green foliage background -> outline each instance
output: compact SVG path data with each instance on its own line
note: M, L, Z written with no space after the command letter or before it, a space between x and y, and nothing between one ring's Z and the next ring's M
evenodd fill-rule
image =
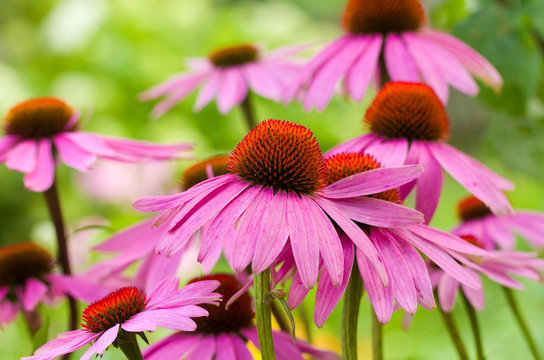
M310 0L31 0L2 0L0 15L0 113L4 114L15 103L30 97L48 95L64 98L77 109L93 111L85 130L111 135L158 141L190 141L196 143L198 157L229 152L246 132L240 113L236 108L228 116L221 116L212 104L198 114L191 113L194 94L156 122L148 117L152 104L136 101L140 92L182 69L185 57L204 56L216 47L241 42L256 42L271 48L283 45L317 41L320 46L340 34L339 20L344 1ZM454 92L448 107L452 128L452 143L514 181L518 189L509 195L515 207L544 210L543 168L544 108L543 64L544 40L544 1L540 0L430 0L425 3L432 27L452 33L477 49L495 65L505 79L505 88L499 96L484 87L476 100ZM24 191L20 174L0 166L0 245L30 240L52 245L53 231L40 195ZM337 96L323 113L304 113L299 104L284 106L262 99L255 100L258 118L279 118L301 123L314 130L324 150L362 133L361 118L373 94L360 104L348 102ZM409 332L403 332L401 325L402 314L395 314L385 331L386 359L456 359L455 353L437 313L420 309ZM488 359L528 359L529 355L498 287L486 280L487 305L480 316ZM113 229L120 229L143 217L129 205L112 205L85 196L74 180L74 172L62 166L59 171L62 199L68 224L75 224L83 218L99 215L107 219ZM543 353L544 313L544 289L541 285L527 282L528 291L517 294ZM12 359L31 354L32 348L23 320L0 330L0 359ZM434 225L447 229L455 224L454 204L466 192L449 178ZM337 348L340 322L339 306L323 330L313 331L321 346ZM60 305L52 310L43 310L51 327L35 341L40 342L65 330L64 306ZM360 358L370 358L369 305L364 299L360 319ZM457 304L455 313L467 343L472 348L468 325L461 304ZM109 350L103 359L121 358L119 351ZM190 163L175 164L177 174ZM137 185L142 179L133 178Z

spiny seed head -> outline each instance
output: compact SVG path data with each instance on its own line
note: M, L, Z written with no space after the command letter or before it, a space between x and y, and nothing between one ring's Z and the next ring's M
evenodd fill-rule
M63 101L59 99L51 97L45 97L41 98L37 98L25 101L16 105L5 115L3 125L5 133L9 135L16 135L28 139L37 139L50 137L64 131L71 131L76 129L76 124L67 124L74 114L74 110Z
M227 47L219 49L211 53L209 56L210 61L217 67L228 67L240 65L258 60L259 53L257 48L253 45L246 44L240 45Z
M33 243L28 242L24 242L18 244L7 246L0 249L0 286L12 286L23 285L27 279L33 278L38 279L43 279L43 276L50 273L53 269L55 262L51 254L43 248Z
M342 153L333 156L326 159L326 163L328 179L328 184L331 184L342 179L359 173L381 168L381 164L372 156L368 154L350 153ZM374 194L369 196L375 198L396 203L400 203L400 197L398 189L392 189L378 194Z
M208 179L208 168L212 171L214 176L226 174L229 157L228 155L219 156L213 157L197 163L188 168L183 174L181 180L182 190L186 190L190 188L199 183Z
M348 0L343 17L343 25L347 31L354 34L384 33L398 33L417 30L425 24L425 13L422 4L417 0Z
M226 274L216 274L202 277L193 280L189 283L205 280L216 280L220 282L220 286L214 291L222 295L223 301L218 305L213 305L209 304L199 305L209 312L209 316L196 318L192 319L197 323L197 332L213 334L237 332L237 331L252 325L255 314L253 310L252 299L247 290L226 309L226 306L231 297L243 287L234 276Z
M270 187L275 191L283 190L290 191L300 194L311 194L326 186L326 169L319 145L312 132L306 127L289 122L276 120L267 120L260 123L247 134L232 152L228 164L227 171L236 175L252 184Z
M393 82L384 86L370 105L365 115L364 123L369 126L373 133L392 139L402 139L428 141L445 141L449 136L449 121L444 107L435 93L428 85L415 83Z
M461 235L460 238L473 245L478 247L483 248L482 244L480 242L475 236L469 235Z
M93 303L86 308L83 313L82 318L84 322L82 326L91 332L98 333L106 330L116 325L125 322L133 316L143 311L148 303L146 296L143 292L132 286L133 287L123 287L111 293L105 297Z
M491 210L479 199L473 196L469 196L464 199L458 203L457 208L457 213L460 219L466 221L483 218L487 216L492 214Z

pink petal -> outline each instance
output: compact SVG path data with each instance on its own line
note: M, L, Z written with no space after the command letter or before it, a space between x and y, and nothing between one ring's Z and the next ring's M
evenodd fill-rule
M287 301L287 305L288 305L290 309L294 309L300 305L306 296L308 294L309 290L302 281L300 274L301 273L297 271L293 277L290 285L289 290Z
M264 97L278 101L284 96L284 88L267 69L259 64L251 63L244 66L245 76L246 77L250 88L256 93Z
M180 359L199 344L201 337L200 335L188 333L189 334L179 333L175 333L153 344L144 350L142 354L145 360L155 360L176 359Z
M92 165L96 160L96 156L93 155L85 151L79 147L71 140L62 133L53 138L53 141L58 152L60 159L67 165L79 171L86 172L90 170Z
M188 143L158 144L150 142L108 137L103 137L108 147L115 151L117 157L122 158L124 157L125 161L133 162L147 160L167 160L180 158L179 153L183 151L192 150L194 146Z
M447 274L443 274L443 275L438 285L438 296L441 309L446 312L451 312L455 304L458 291L459 287L459 282Z
M105 331L89 349L85 353L79 360L88 360L96 353L100 355L103 355L106 349L114 342L117 337L120 325L119 323L111 328Z
M400 166L405 164L408 151L408 141L405 139L392 139L394 140L376 141L370 144L365 148L364 153L373 155L380 164L384 167Z
M273 264L287 242L289 235L289 231L287 223L287 210L288 194L282 191L278 191L272 198L267 208L263 214L262 221L255 247L255 251L252 264L252 269L254 273L259 273L265 270Z
M461 286L463 292L473 307L478 311L483 311L485 307L485 293L483 289L483 288L478 290L464 286L462 283Z
M21 358L21 360L49 360L54 359L60 356L77 350L90 343L102 335L102 333L92 333L85 330L76 330L58 335L57 338L50 341L35 351L33 356Z
M216 346L219 351L216 351L215 360L230 360L237 359L236 355L236 351L233 343L231 340L232 335L228 334L218 334L216 341ZM238 335L233 335L236 336Z
M443 183L443 175L442 170L439 164L429 152L425 146L422 146L419 155L419 164L425 169L417 180L416 203L416 209L420 211L424 214L426 225L430 222L433 216L439 202Z
M195 346L187 355L183 360L212 360L216 352L216 343L214 335L205 336L200 342L199 346Z
M420 76L417 67L403 42L398 35L394 33L387 34L387 37L385 43L384 56L388 74L392 81L415 82L420 82Z
M402 38L407 46L409 52L417 66L423 78L427 84L433 88L437 95L444 104L447 103L449 95L449 89L445 77L436 66L431 59L433 54L428 54L421 45L421 42L417 36L411 33L403 33Z
M165 81L147 90L139 95L139 101L146 101L151 100L172 93L176 94L181 93L189 94L194 89L207 74L197 73L199 74L181 73L172 76Z
M38 145L37 163L35 168L30 172L25 175L24 180L25 187L30 190L38 192L42 192L48 190L52 185L54 181L55 169L54 159L53 159L51 142L47 139L41 139Z
M400 227L416 225L423 223L423 217L420 212L398 204L384 200L367 197L355 197L357 198L338 199L330 200L344 215L355 221L366 224L379 227Z
M466 156L452 146L442 143L434 143L428 148L434 157L447 172L471 193L482 201L497 215L504 215L512 212L512 209L506 197L501 190L492 184L486 173L480 171L466 160Z
M374 35L367 39L366 48L356 61L354 62L345 79L349 93L354 100L358 102L362 101L365 93L369 85L376 68L378 68L378 62L382 46L382 42L383 38L381 34L379 35Z
M309 111L315 106L319 111L323 111L333 95L336 85L340 80L348 71L352 65L359 57L368 45L368 38L365 36L351 36L344 46L328 59L316 73L313 78L307 92L304 103L304 110Z
M288 194L287 199L287 216L290 241L295 261L303 283L310 289L314 286L317 280L319 260L319 243L315 241L319 232L312 219L306 216L308 211L307 206L300 198L298 194Z
M448 249L471 255L482 256L489 256L488 252L465 241L452 233L448 232L425 225L418 225L412 227L408 230L414 233L420 237L444 249Z
M511 232L507 224L499 219L493 216L489 216L489 217L482 219L487 232L488 236L492 238L494 243L496 243L499 247L504 248L510 249L514 247L516 243L516 239L515 235Z
M48 290L48 286L42 282L34 278L30 278L25 282L22 300L24 309L26 311L32 311L36 306L44 297Z
M38 141L34 140L25 140L13 146L13 148L6 153L6 166L8 169L22 172L27 173L31 172L35 168L37 163Z
M394 188L407 183L417 178L423 172L423 168L417 165L406 165L404 166L385 168L380 168L356 174L340 180L326 187L322 192L325 197L332 198L345 198L375 194Z
M219 111L223 114L228 113L234 106L239 104L246 98L248 91L248 86L241 69L237 68L233 68L224 70L224 77L223 82L217 96L217 104Z
M1 162L5 161L6 157L6 153L10 151L15 144L19 141L19 137L11 135L5 135L7 136L0 137L0 162Z
M179 331L192 331L196 330L197 326L195 322L183 313L183 311L175 309L155 309L153 310L148 310L137 314L133 316L128 320L124 322L121 326L125 331L132 332L154 331L159 327Z
M240 218L234 240L233 247L236 251L233 255L233 262L231 265L235 272L240 272L244 270L254 257L256 245L265 211L271 202L274 195L272 189L264 187L260 192Z
M215 69L212 73L208 80L204 83L199 93L195 104L192 111L198 112L204 108L218 93L221 87L223 82L224 74L223 70Z

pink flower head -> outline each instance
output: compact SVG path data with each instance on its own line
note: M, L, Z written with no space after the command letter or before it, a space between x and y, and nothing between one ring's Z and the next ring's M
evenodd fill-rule
M154 288L157 283L168 277L175 276L182 262L187 261L193 255L190 250L195 247L200 247L202 237L207 235L209 225L205 225L201 230L196 231L193 235L177 253L168 258L155 254L155 247L163 235L168 229L169 217L156 219L148 219L138 223L116 234L101 244L95 247L94 250L111 253L119 253L113 258L95 265L89 272L101 277L105 277L121 272L137 261L142 261L133 283L138 287L147 290ZM181 184L182 190L187 190L199 183L215 176L226 174L228 156L216 156L197 163L190 167L183 173ZM213 252L202 263L202 267L205 273L210 273L221 255L222 246L216 246ZM231 231L227 231L222 241L232 241L232 239L226 240L226 237L234 237L234 226Z
M139 98L145 101L165 96L168 96L154 108L152 113L154 117L160 117L199 86L201 87L194 109L198 112L216 97L218 110L224 114L228 113L233 107L243 102L247 96L249 89L262 96L277 101L283 101L286 91L299 70L300 66L287 58L291 55L301 51L302 47L288 47L279 49L274 52L267 54L254 45L238 45L216 50L207 58L192 59L188 62L189 72L175 75L166 81L144 92Z
M58 154L61 161L72 168L84 172L89 171L96 158L101 158L123 162L135 162L145 160L164 160L175 158L179 152L192 149L192 145L184 143L165 145L156 145L151 143L106 137L80 131L78 124L79 114L62 101L55 98L46 97L33 99L21 103L13 107L5 116L3 125L6 135L0 138L0 162L4 162L9 169L25 173L24 182L26 188L33 191L42 192L50 188L54 180L55 159L54 154Z
M55 262L51 254L43 248L33 243L24 242L18 244L7 246L0 249L0 326L10 323L20 311L32 312L40 302L50 302L57 296L69 294L75 297L83 292L101 294L105 291L103 286L82 276L78 281L72 281L69 286L63 281L62 276L54 273Z
M22 360L51 360L65 354L73 352L95 341L80 360L89 360L95 353L102 355L109 346L116 341L119 332L141 333L147 331L153 331L159 327L180 331L193 331L197 328L196 324L191 318L209 315L207 311L196 305L203 304L215 304L220 299L220 295L213 292L220 284L216 281L206 281L196 282L178 290L179 282L175 277L163 281L148 295L134 287L125 287L111 293L104 298L88 306L83 313L84 329L72 331L61 334L55 339L38 349L33 356L23 358Z
M543 281L544 278L541 273L544 268L544 260L538 259L536 253L517 252L506 250L499 250L497 251L489 251L490 256L477 261L463 261L466 270L475 275L479 273L484 275L493 281L503 286L515 289L521 290L525 289L524 285L510 275L514 275L537 281ZM442 311L450 312L455 304L458 292L461 289L474 308L479 311L483 311L485 304L483 287L479 289L470 288L459 282L448 274L430 265L430 271L433 287L438 288L438 297ZM481 242L475 237L471 235L462 235L461 238L468 242L478 246L482 246Z
M325 164L318 144L311 131L305 127L284 121L268 120L253 128L237 146L230 156L227 173L200 183L187 191L171 196L141 199L135 203L135 208L142 211L159 211L172 217L167 230L157 246L157 251L162 254L171 255L179 251L197 230L209 223L208 235L203 238L198 259L204 261L222 245L227 259L234 270L241 273L251 262L254 273L260 273L271 266L287 243L291 246L303 284L311 289L317 281L320 253L334 283L339 284L343 276L344 266L342 246L333 222L348 234L350 239L364 254L383 280L387 279L385 268L369 238L349 217L364 217L387 223L416 223L421 221L421 214L395 204L368 198L358 201L360 196L382 192L409 182L416 178L421 171L421 167L413 165L382 169L354 175L328 186ZM232 230L233 224L237 224L235 235L222 242L225 233Z
M348 0L343 19L344 28L347 33L326 47L306 65L290 95L291 99L304 87L304 108L308 111L315 107L321 111L327 106L339 81L343 78L343 89L346 96L350 96L356 101L361 101L371 81L380 84L380 73L385 73L385 81L425 82L434 89L443 103L447 102L449 95L449 85L470 96L478 95L479 87L472 77L476 77L496 90L500 90L503 84L502 78L493 66L479 54L461 41L447 34L429 29L425 27L426 19L422 4L417 0Z
M195 319L198 328L193 332L178 332L147 348L143 354L145 360L180 359L209 359L238 360L254 359L246 345L247 339L258 348L259 346L257 329L254 323L255 316L251 297L234 276L220 274L204 277L197 280L218 280L221 284L216 291L222 295L223 300L219 306L202 306L209 312L209 316ZM278 359L301 360L305 358L302 354L307 354L316 359L325 360L332 360L339 359L337 355L331 352L319 350L298 338L295 344L290 335L279 331L273 331L274 349Z
M458 237L425 225L407 223L401 219L397 219L399 212L388 215L384 211L379 218L371 218L352 213L357 205L371 200L378 211L382 205L388 204L388 208L407 209L400 205L399 189L392 189L388 191L364 197L354 198L338 203L339 208L357 222L363 231L367 234L385 266L388 278L388 287L382 284L377 272L373 269L362 251L354 247L347 234L340 231L344 254L344 268L342 281L338 287L332 282L328 270L324 267L318 282L314 318L315 324L321 328L343 295L349 281L355 261L372 305L380 322L385 324L390 320L396 302L410 314L415 313L418 303L429 310L435 307L431 283L425 262L419 252L423 253L453 278L470 288L480 287L479 278L468 272L458 264L455 258L467 256L484 256L486 252L472 245L468 244ZM329 184L334 184L349 176L360 173L372 172L380 168L380 164L371 156L359 154L339 154L326 159ZM308 292L297 271L292 281L288 298L288 303L291 308L297 307ZM284 260L284 264L294 266L288 255ZM282 277L287 271L282 269L278 276Z
M326 154L330 155L345 152L361 152L373 154L382 161L383 166L407 164L420 164L425 170L415 182L401 188L401 198L404 199L416 185L416 209L424 213L426 224L431 220L440 199L443 181L442 168L470 192L485 203L495 214L504 215L513 211L503 191L515 188L512 183L496 174L482 164L447 143L449 135L449 120L444 107L430 87L424 84L395 82L387 84L378 94L366 112L364 122L370 129L371 133L346 142L334 148Z
M490 250L499 247L505 249L511 249L515 246L516 240L516 233L527 239L534 248L540 248L544 247L544 214L536 212L524 211L517 211L507 216L501 217L495 216L487 206L481 201L473 196L469 196L461 201L458 205L457 211L462 223L452 231L457 234L472 234L478 238L483 248Z

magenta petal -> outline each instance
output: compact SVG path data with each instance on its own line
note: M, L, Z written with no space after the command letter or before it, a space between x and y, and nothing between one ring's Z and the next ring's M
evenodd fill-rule
M240 104L245 98L247 96L248 88L247 84L241 69L235 67L230 69L224 70L224 77L223 82L217 96L217 104L219 111L223 114L227 113L236 105Z
M325 158L331 157L338 154L345 153L361 153L372 143L378 138L375 134L368 134L347 141L334 147L326 152L324 155Z
M145 349L142 353L145 360L155 360L176 359L180 359L199 344L201 336L196 334L175 333L153 344Z
M79 147L71 140L63 134L59 134L52 139L58 152L60 159L67 165L75 169L80 171L85 172L90 170L91 166L96 160L96 156L85 151Z
M287 216L290 241L298 271L305 286L311 289L315 284L317 280L319 263L319 243L315 241L318 237L318 231L312 218L305 215L309 212L306 205L297 194L287 194Z
M52 185L54 181L55 169L54 159L53 159L51 142L47 139L41 139L38 145L37 163L35 168L30 172L25 175L24 180L25 187L30 190L38 192L42 192L48 190Z
M197 74L183 73L174 75L165 81L149 89L139 95L139 100L144 101L152 100L170 93L179 94L184 93L180 98L182 98L192 91L200 82L205 76L205 74Z
M366 48L353 65L346 76L345 80L349 93L354 100L358 102L362 101L363 97L378 66L378 62L382 46L382 42L383 36L380 34L371 36L367 41Z
M245 75L249 84L249 87L256 93L264 97L279 101L283 96L284 88L267 69L258 64L251 63L244 66Z
M183 360L212 360L216 352L216 344L214 335L210 335L202 338L198 346L193 347L193 348L187 355Z
M378 227L402 227L420 224L423 222L423 217L420 212L398 204L384 200L367 197L355 197L357 198L338 199L330 200L344 215L355 221L366 224Z
M335 286L330 277L328 271L322 271L318 283L315 305L314 318L314 322L320 329L326 320L330 315L342 297L349 281L351 275L354 259L354 248L352 242L343 233L342 237L342 241L344 260L343 278L339 286ZM355 276L359 276L359 274L355 274Z
M38 141L34 140L25 140L13 146L13 148L6 153L6 166L8 169L22 172L27 173L31 172L37 165Z
M224 76L224 71L215 69L212 73L210 77L204 83L199 93L195 104L192 111L198 112L204 108L217 94L222 85L223 80Z
M309 290L303 283L300 276L300 272L297 271L293 277L290 285L288 294L287 303L290 309L294 309L300 305L306 296L308 294Z
M384 50L384 54L387 71L392 81L416 82L420 82L420 76L415 63L399 36L395 33L391 33L387 35Z
M158 327L180 331L194 331L197 327L196 323L182 311L175 309L156 309L152 310L147 310L137 314L128 320L124 322L121 326L125 331L132 332L155 331Z
M485 203L496 215L504 215L512 212L512 209L506 197L500 189L494 186L487 173L482 171L467 160L467 156L448 144L442 143L434 143L428 147L434 157L448 173L470 192Z
M391 318L393 311L394 305L393 286L384 286L364 254L358 249L356 249L357 259L360 275L362 277L364 285L370 301L375 312L378 320L382 324L386 324Z
M422 146L419 154L419 164L425 169L417 180L416 203L416 209L420 211L424 214L426 225L430 222L433 216L439 202L443 183L443 173L439 164L429 152L425 146Z
M77 350L90 343L102 335L102 333L92 333L85 330L76 330L58 335L57 338L50 341L35 351L33 356L21 358L21 360L49 360L54 359L60 356Z
M126 161L133 162L147 160L166 160L180 158L182 157L178 154L183 151L192 150L195 145L188 143L156 144L156 143L109 137L102 137L106 143L106 145L114 151L117 157L122 158Z
M255 251L252 264L252 269L254 273L259 273L265 270L273 264L287 242L289 235L289 231L287 223L287 208L288 194L282 191L278 191L272 198L268 206L263 215L260 229L255 247Z
M375 194L394 188L407 183L419 177L423 170L422 166L414 165L406 165L404 166L385 168L380 168L356 174L340 180L326 187L322 192L325 197L332 198L345 198Z
M362 253L366 256L386 287L388 283L388 276L384 265L380 259L376 249L368 237L358 226L335 207L334 203L329 200L316 196L314 199L320 206L324 210L326 214L332 218L335 223L339 226Z
M461 283L461 287L463 292L473 307L478 311L483 311L485 307L485 293L483 289L475 289L467 287L462 284Z
M327 273L335 286L339 285L343 278L344 258L342 247L338 234L336 230L326 214L323 211L312 199L304 197L302 200L305 202L308 210L308 216L312 218L316 227L318 236L320 254L327 269Z
M11 135L7 135L7 136L0 137L0 162L4 162L6 159L6 155L13 147L19 140L18 136Z
M231 340L231 336L236 336L238 335L224 334L225 333L217 335L216 341L216 346L218 350L215 355L215 360L229 360L238 359L236 356L236 350L232 341Z
M104 332L97 340L84 354L79 360L88 360L96 353L99 355L103 355L106 349L114 342L117 337L120 325L121 324L117 324Z
M374 156L379 163L384 167L400 166L405 164L409 145L407 139L392 139L394 140L376 141L370 144L365 148L364 153Z
M40 281L34 278L30 278L25 282L22 300L23 304L24 311L32 311L35 307L44 297L48 290L47 285Z
M452 233L441 230L425 225L418 225L412 227L408 230L416 234L427 241L431 242L444 249L449 249L467 254L481 256L489 256L488 252L465 241Z
M272 189L264 187L259 193L247 209L240 218L232 247L235 251L232 255L232 261L231 266L235 272L240 272L244 270L254 257L256 245L265 211L271 202L274 195Z
M493 216L489 216L486 218L482 219L487 232L488 236L492 238L494 243L496 243L500 248L513 249L516 243L516 238L514 234L510 230L508 224L505 222L501 221L502 219Z
M441 309L446 312L451 312L455 304L456 299L459 288L459 282L447 274L443 274L439 282L438 287L438 296Z

